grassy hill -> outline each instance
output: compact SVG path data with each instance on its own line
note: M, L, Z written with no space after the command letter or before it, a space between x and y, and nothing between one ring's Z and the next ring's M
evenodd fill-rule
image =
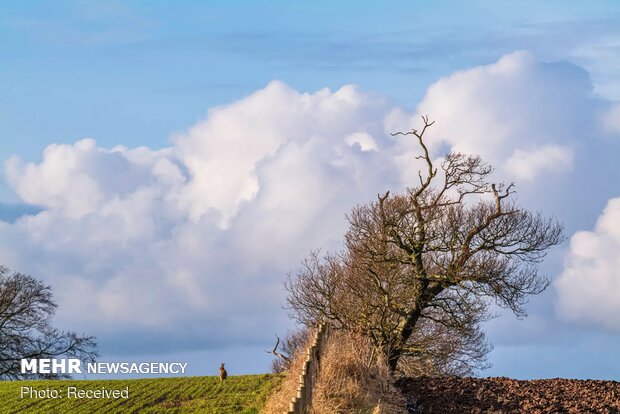
M0 413L155 413L258 413L263 405L269 392L280 383L282 376L266 374L262 375L230 376L222 385L217 377L194 377L118 380L88 380L0 382ZM89 398L78 394L79 390L101 390L103 387L108 391L128 389L129 398ZM31 387L41 393L51 393L55 390L58 394L59 398L30 398L35 395L28 392L21 398L22 387Z

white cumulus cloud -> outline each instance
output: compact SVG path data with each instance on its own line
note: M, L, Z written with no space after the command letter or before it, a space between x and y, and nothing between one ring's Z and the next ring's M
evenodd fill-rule
M620 331L620 198L612 198L609 202L598 219L593 231L581 231L574 234L571 239L570 248L563 272L555 282L555 286L558 293L557 310L559 317L568 320L598 325L614 331Z
M366 133L359 132L346 136L345 141L350 146L358 145L362 151L367 151L378 150L377 145L373 137Z
M277 81L236 102L211 109L204 120L172 138L171 146L161 149L116 147L103 149L92 139L46 147L41 162L28 162L14 156L5 163L6 180L24 203L41 206L42 211L25 215L11 223L0 221L0 263L36 275L54 286L59 305L59 318L65 326L119 341L156 343L175 340L175 347L203 347L271 340L272 331L264 326L282 326L283 280L310 249L337 247L345 227L344 215L353 205L374 198L378 192L418 183L413 137L389 135L393 132L419 127L419 113L427 113L437 121L427 138L433 157L440 157L450 149L479 154L495 165L503 176L534 182L544 173L568 174L579 158L580 143L591 138L586 132L600 129L600 109L610 107L592 97L588 74L570 63L540 63L527 53L506 55L495 63L458 72L433 84L413 115L378 95L364 93L353 86L305 94Z
M506 161L505 167L511 174L518 179L533 180L538 174L547 170L552 171L557 171L568 170L572 167L574 155L572 149L556 145L545 145L529 151L520 149L515 150Z
M274 82L242 100L210 110L206 119L173 138L173 145L161 150L99 147L91 138L71 144L54 144L45 149L41 163L25 162L14 156L6 162L6 180L25 203L41 206L41 213L23 216L12 224L2 223L0 242L0 261L16 269L30 272L53 284L60 304L60 318L73 328L113 332L121 328L193 331L200 328L204 342L225 338L244 342L273 334L259 327L283 317L281 284L288 272L308 250L336 243L344 228L344 214L355 202L373 197L377 190L394 183L398 175L387 154L361 151L348 143L345 137L357 137L366 150L372 136L383 136L382 118L389 107L382 98L362 93L350 85L333 92L325 88L315 93L301 93L280 82Z
M587 72L577 66L567 62L546 63L538 61L528 52L515 52L504 56L494 63L460 71L441 79L429 87L427 93L416 109L419 114L429 114L436 122L431 134L438 147L443 143L456 151L479 154L497 167L498 171L509 179L533 179L539 177L541 173L568 172L572 166L574 143L588 138L601 128L597 118L599 101L593 97L591 83ZM413 128L415 118L408 122Z
M602 120L604 128L608 131L614 134L620 135L620 104L616 104L611 106L607 111L603 113Z

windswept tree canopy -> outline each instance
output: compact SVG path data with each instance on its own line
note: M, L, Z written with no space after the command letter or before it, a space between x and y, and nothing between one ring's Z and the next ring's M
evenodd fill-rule
M79 335L74 332L64 332L52 327L52 320L57 306L53 300L51 288L43 284L31 276L20 273L10 273L6 267L0 266L0 379L5 380L42 378L47 379L61 378L58 374L21 374L20 369L20 359L25 358L52 358L59 357L76 358L86 362L93 362L97 356L95 339L91 336Z
M420 154L416 158L423 162L418 184L398 194L384 193L373 202L355 207L347 216L349 224L342 251L323 255L312 253L287 283L288 303L294 317L308 325L324 319L337 327L359 332L369 337L386 359L391 370L395 370L400 363L402 369L418 370L422 373L443 373L464 374L485 366L485 357L490 349L478 324L490 317L488 310L492 302L510 309L519 316L525 316L524 306L529 295L541 293L548 286L549 280L538 272L537 266L550 248L563 240L563 227L556 220L520 208L513 199L513 186L490 182L492 168L477 156L455 153L447 154L436 168L424 140L424 134L433 123L423 116L424 129L398 134L410 135L419 143Z

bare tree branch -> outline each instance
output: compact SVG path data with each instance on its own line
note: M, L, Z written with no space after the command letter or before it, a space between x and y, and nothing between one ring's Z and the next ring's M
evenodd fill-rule
M288 362L290 362L290 358L287 356L277 351L278 347L280 343L280 338L276 335L277 340L276 343L271 351L266 351L264 352L270 353L276 356L277 357L282 359Z

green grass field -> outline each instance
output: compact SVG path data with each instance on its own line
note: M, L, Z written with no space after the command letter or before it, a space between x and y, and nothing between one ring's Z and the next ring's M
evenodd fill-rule
M0 413L131 413L259 413L270 391L280 383L282 376L266 374L262 375L230 376L222 385L217 377L191 377L123 380L76 380L54 381L26 381L0 382ZM108 390L129 388L129 398L68 398L67 387L73 387L84 390L96 390L104 387ZM31 387L36 390L58 390L58 394L64 398L30 398L28 394L21 398L22 387Z

